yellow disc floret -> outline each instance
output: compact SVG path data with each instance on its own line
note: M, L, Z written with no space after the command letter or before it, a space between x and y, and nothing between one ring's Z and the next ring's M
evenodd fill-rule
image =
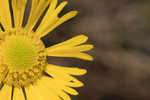
M29 84L34 82L36 80L41 77L43 71L45 66L46 66L46 57L43 43L42 42L38 37L30 35L26 31L22 30L11 30L13 31L8 31L4 37L4 38L0 43L0 65L0 69L4 69L2 70L4 71L0 72L0 80L10 85L13 85L18 87L23 86L29 85Z
M3 56L4 54L3 58L6 64L7 63L12 69L14 66L14 69L19 70L23 70L31 68L33 65L34 64L36 63L36 60L38 56L38 54L33 46L30 42L30 41L24 38L24 36L19 36L13 35L8 37L7 36L5 43L4 41Z

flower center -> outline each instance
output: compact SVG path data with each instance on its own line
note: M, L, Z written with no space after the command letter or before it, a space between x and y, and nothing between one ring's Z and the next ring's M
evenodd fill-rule
M4 56L3 55L4 62L8 64L8 66L9 66L14 69L19 70L23 70L31 68L33 65L34 64L36 63L36 60L38 56L38 51L37 53L35 49L32 45L29 40L23 38L25 37L21 36L14 36L16 35L7 37L5 43L3 44L4 50L3 52Z
M46 60L45 49L43 44L41 40L35 36L29 35L29 33L23 30L15 30L6 32L6 35L4 35L0 42L0 81L2 81L9 85L12 85L17 87L26 86L32 83L33 83L42 76L42 73L46 64Z

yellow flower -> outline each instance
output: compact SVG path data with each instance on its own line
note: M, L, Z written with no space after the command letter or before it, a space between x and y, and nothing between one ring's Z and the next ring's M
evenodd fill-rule
M72 11L59 18L58 15L66 5L67 3L66 1L62 2L57 8L57 0L29 0L28 2L32 1L31 8L27 23L23 25L24 16L27 3L27 0L0 0L0 8L1 6L0 13L0 100L69 100L71 99L68 94L74 95L78 95L78 92L74 88L83 86L83 83L79 81L72 76L78 76L83 75L87 72L86 69L82 69L69 67L59 66L50 64L46 61L46 57L49 56L64 57L68 57L79 58L85 60L94 60L91 56L83 52L93 49L93 45L89 44L84 44L88 39L88 37L84 35L80 35L68 40L50 47L46 48L41 40L41 38L61 24L77 15L77 11ZM39 26L36 30L33 30L36 24L40 20L41 16L47 9L47 11Z

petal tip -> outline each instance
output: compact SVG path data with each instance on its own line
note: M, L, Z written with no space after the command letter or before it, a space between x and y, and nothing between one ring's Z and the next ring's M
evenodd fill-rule
M83 34L82 34L78 36L80 37L78 38L84 38L82 39L88 40L88 36L87 36Z
M68 3L68 1L63 1L62 3L63 5L67 5Z
M80 70L82 71L82 75L86 74L87 72L87 70L85 69Z
M92 61L94 61L94 57L90 56L87 60Z
M72 11L70 12L74 15L72 16L76 16L78 13L78 11Z
M89 50L92 50L94 47L94 45L90 44L88 45L89 47L88 46Z

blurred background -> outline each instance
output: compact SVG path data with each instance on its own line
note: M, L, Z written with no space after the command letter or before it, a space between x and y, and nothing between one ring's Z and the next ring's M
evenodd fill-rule
M85 83L85 87L78 89L80 96L72 96L73 100L150 100L150 0L68 0L69 3L62 13L62 15L67 12L71 10L78 10L79 12L78 16L70 21L62 25L45 37L44 36L43 40L47 46L50 46L57 43L61 42L79 34L83 34L88 35L89 39L88 43L91 43L95 45L94 49L88 53L94 56L95 60L91 62L76 59L64 58L60 58L48 57L49 63L76 67L85 68L88 70L88 73L84 76L78 78Z

